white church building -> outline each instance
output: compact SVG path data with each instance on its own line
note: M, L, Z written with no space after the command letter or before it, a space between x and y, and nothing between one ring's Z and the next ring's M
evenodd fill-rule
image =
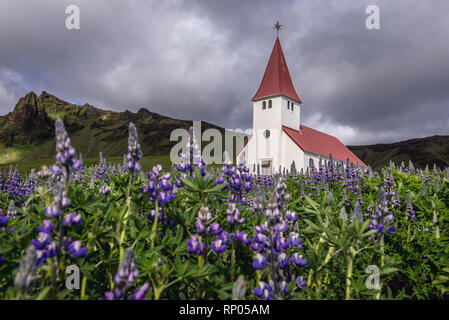
M334 162L345 165L347 161L355 165L366 166L363 162L335 137L311 128L301 124L301 106L302 102L296 92L291 79L280 43L279 38L277 37L261 83L258 90L252 99L253 105L253 131L247 142L237 155L237 159L243 160L253 170L259 165L261 174L272 174L282 169L290 170L293 162L297 170L306 169L312 160L315 167L318 167L320 157L323 161L329 161L331 154Z

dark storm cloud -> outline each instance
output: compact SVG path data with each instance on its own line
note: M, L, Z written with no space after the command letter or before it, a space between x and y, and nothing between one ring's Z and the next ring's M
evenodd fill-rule
M443 0L421 1L415 0L269 1L206 0L148 1L91 0L67 1L45 0L38 1L4 0L0 4L0 115L9 112L18 98L31 90L38 92L45 90L74 103L88 103L104 108L118 110L137 110L140 106L169 116L186 119L200 119L231 128L248 128L252 126L252 112L250 99L258 87L274 42L273 24L278 20L284 25L280 38L295 87L304 102L302 106L302 123L335 135L348 144L385 142L449 132L449 2ZM65 7L71 4L79 5L81 12L81 29L74 31L65 30ZM365 25L365 7L372 4L379 5L381 12L381 30L366 30Z

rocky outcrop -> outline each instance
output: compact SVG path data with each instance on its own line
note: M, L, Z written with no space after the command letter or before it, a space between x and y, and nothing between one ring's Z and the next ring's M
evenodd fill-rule
M33 141L45 139L53 136L52 120L48 117L43 104L41 100L34 92L30 92L19 100L13 111L6 116L6 122L0 129L0 139L6 146L10 146L14 144L31 144Z

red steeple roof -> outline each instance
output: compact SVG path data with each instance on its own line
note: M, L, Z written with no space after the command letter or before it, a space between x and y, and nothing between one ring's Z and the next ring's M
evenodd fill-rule
M283 94L300 103L302 102L296 92L292 83L286 62L280 43L279 39L277 37L264 75L262 81L258 90L252 99L253 101L260 98L279 94Z

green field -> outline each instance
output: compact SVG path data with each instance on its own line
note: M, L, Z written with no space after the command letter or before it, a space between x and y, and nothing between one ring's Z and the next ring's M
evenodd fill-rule
M1 162L3 168L13 165L13 166L18 165L19 171L24 174L28 173L33 169L39 170L43 165L47 166L47 167L55 163L55 159L46 159L42 160L31 161L11 162ZM165 170L169 170L171 166L170 156L146 156L141 159L142 168L144 172L151 170L154 165L160 164ZM105 157L107 164L118 164L122 165L123 161L123 157ZM99 156L94 158L83 158L83 164L87 167L95 164L99 162Z

